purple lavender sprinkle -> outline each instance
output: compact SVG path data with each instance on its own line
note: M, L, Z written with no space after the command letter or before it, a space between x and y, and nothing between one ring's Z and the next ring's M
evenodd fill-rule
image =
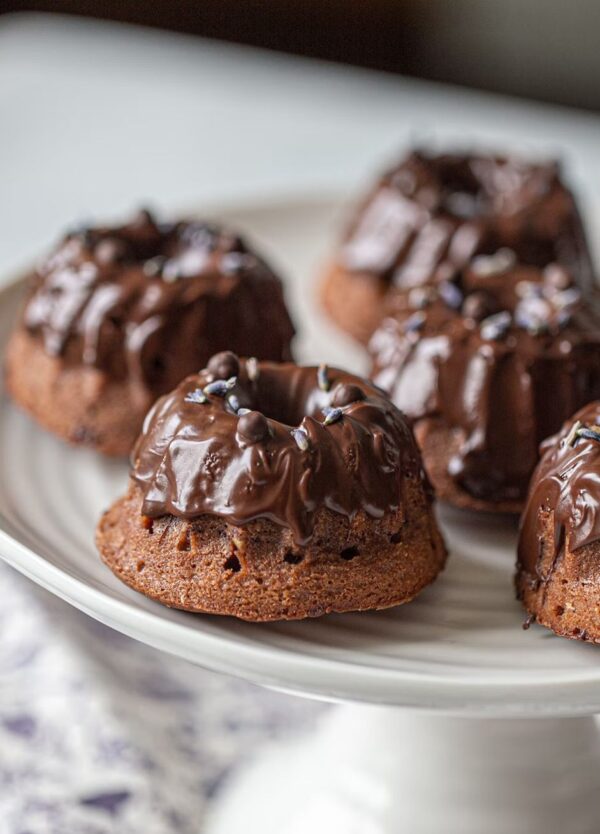
M454 283L447 281L443 281L438 287L438 293L440 297L446 305L454 309L457 309L461 307L463 300L463 295L459 288Z
M229 406L234 412L238 413L240 409L240 403L238 397L234 394L230 394L227 401Z
M552 303L557 307L562 309L564 308L573 306L579 302L581 298L581 292L576 288L571 288L557 293L552 296Z
M208 399L202 390L203 389L196 389L191 392L184 398L186 402L200 404L204 404L208 402Z
M417 287L410 290L408 298L410 307L414 309L423 309L428 306L432 299L432 293L431 288L421 287Z
M539 335L549 330L552 309L547 300L534 296L530 296L522 299L515 312L515 322L517 326L523 328L533 335Z
M209 383L204 387L203 391L205 395L213 395L221 397L225 397L230 390L234 387L237 382L237 377L233 376L227 380L219 379Z
M536 297L541 298L544 293L544 288L537 283L526 280L522 280L517 283L515 290L518 297L525 298Z
M338 421L342 418L343 414L342 408L330 407L326 407L321 410L325 416L323 423L323 425L329 425Z
M505 311L492 315L482 321L480 328L480 333L483 339L488 340L497 340L501 338L505 335L511 324L512 318L509 312Z
M565 444L568 446L574 446L576 441L578 437L578 433L582 425L581 421L576 421L572 426L565 438Z
M259 375L259 371L258 360L254 357L249 357L246 362L246 370L248 378L252 383L257 380Z
M492 255L480 255L475 257L471 264L472 271L484 277L489 277L501 274L507 271L514 266L516 259L515 253L511 250L507 248L502 248Z
M310 445L308 435L306 431L302 428L296 428L291 431L291 434L300 450L303 451L308 451Z
M600 443L600 426L593 427L581 426L577 431L577 437L579 438L593 440Z
M160 275L166 262L166 257L158 255L146 261L143 266L143 273L149 277L154 277Z
M414 332L419 330L423 327L425 323L426 317L425 313L419 311L410 316L404 323L404 329L407 333Z
M328 369L326 364L322 364L318 366L317 376L318 386L320 390L327 392L330 388L331 383L328 377Z
M572 313L566 309L561 309L556 317L556 321L559 329L562 329L570 324L572 320Z

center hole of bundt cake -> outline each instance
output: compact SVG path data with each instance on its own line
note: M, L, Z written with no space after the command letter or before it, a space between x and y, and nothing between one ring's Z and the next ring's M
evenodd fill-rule
M259 411L268 418L292 427L299 425L307 415L319 420L323 419L322 409L328 406L331 398L329 393L315 388L311 390L290 390L286 385L276 386L267 385L259 387L258 395L253 404L255 409Z
M291 427L298 426L307 415L319 420L323 420L323 409L329 406L334 395L335 379L325 378L327 372L324 365L318 368L297 366L290 363L282 364L252 360L247 360L242 371L239 358L230 352L224 352L214 356L208 364L208 369L216 379L225 380L238 376L240 385L234 392L236 404L261 413L264 417Z

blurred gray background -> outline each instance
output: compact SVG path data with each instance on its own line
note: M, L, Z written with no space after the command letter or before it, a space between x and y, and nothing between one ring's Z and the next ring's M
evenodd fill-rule
M600 88L596 82L600 74L600 3L596 0L439 0L154 0L150 4L135 0L0 0L0 11L45 11L125 21L340 62L594 110L600 109Z

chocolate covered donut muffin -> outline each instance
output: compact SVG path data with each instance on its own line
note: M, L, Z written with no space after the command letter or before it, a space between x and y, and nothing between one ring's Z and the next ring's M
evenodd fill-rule
M71 442L88 445L108 455L127 455L140 429L145 413L154 400L204 364L218 350L230 348L266 359L281 360L289 358L293 328L284 302L281 282L267 265L236 233L199 221L159 224L148 211L143 211L125 226L80 229L69 233L33 273L23 315L9 343L6 364L7 386L15 400L45 427Z
M600 401L586 406L565 423L560 432L543 443L541 460L532 479L526 506L521 523L516 582L517 592L530 616L559 635L576 639L600 642Z
M477 256L451 280L407 291L396 291L388 305L388 315L370 341L374 381L388 392L397 406L408 415L423 454L425 466L440 498L469 509L520 512L527 492L529 480L537 462L540 441L557 430L573 411L600 395L600 309L598 292L577 287L570 272L555 262L542 269L521 263L512 250L502 249L492 256Z
M591 264L579 214L573 197L562 181L557 163L533 164L516 159L478 154L432 154L415 150L382 177L359 207L343 241L324 278L321 295L326 309L339 326L365 344L381 320L389 293L449 279L478 255L491 255L503 248L510 249L522 265L542 268L550 263L558 263L576 276L579 283L590 286L593 280Z
M257 621L314 617L331 612L382 608L409 601L439 573L447 556L433 516L430 491L412 434L399 411L372 385L341 370L242 360L230 352L213 357L204 371L188 378L154 405L134 450L130 489L100 520L96 542L104 562L129 586L167 605L191 611L224 614Z

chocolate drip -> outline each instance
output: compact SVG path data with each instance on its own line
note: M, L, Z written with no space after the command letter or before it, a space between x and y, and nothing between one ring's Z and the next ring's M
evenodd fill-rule
M170 514L189 519L207 514L220 516L238 525L262 516L291 529L298 544L306 543L311 536L316 512L325 507L350 519L362 511L376 519L403 506L405 479L424 479L420 457L409 428L398 410L376 388L359 378L339 370L240 360L238 373L228 380L217 380L209 369L190 377L157 402L149 414L133 455L132 477L144 493L142 512L150 518Z
M430 155L417 150L383 177L361 207L349 229L339 260L347 270L378 276L383 284L406 289L452 276L455 270L464 268L475 254L491 254L503 247L510 248L524 265L542 267L554 261L577 273L581 283L589 287L593 284L592 268L579 215L573 196L564 186L557 163L535 165L501 157L460 155Z
M583 408L564 424L560 432L546 441L542 448L543 455L532 479L526 506L522 517L519 547L519 563L527 572L543 581L547 578L541 569L540 556L543 551L543 543L540 539L540 513L554 512L554 561L565 543L567 537L571 551L600 540L600 441L585 432L574 432L573 428L580 422L582 427L600 426L600 402L593 402Z
M573 411L600 395L600 308L597 292L584 292L572 284L569 274L555 263L544 270L516 263L512 252L503 249L493 257L477 257L453 281L409 292L396 291L389 303L390 314L373 337L370 347L374 361L373 380L390 393L394 402L413 422L426 418L436 418L460 435L460 446L448 465L448 475L473 497L495 501L517 501L525 498L529 479L537 461L540 440L554 432Z
M114 228L84 229L72 232L37 269L24 313L24 326L41 339L48 354L61 357L70 365L84 364L102 370L115 379L128 378L150 401L205 364L211 353L227 347L276 360L289 358L289 343L294 331L284 304L281 283L265 263L249 249L237 235L199 221L159 224L145 210L129 224Z

